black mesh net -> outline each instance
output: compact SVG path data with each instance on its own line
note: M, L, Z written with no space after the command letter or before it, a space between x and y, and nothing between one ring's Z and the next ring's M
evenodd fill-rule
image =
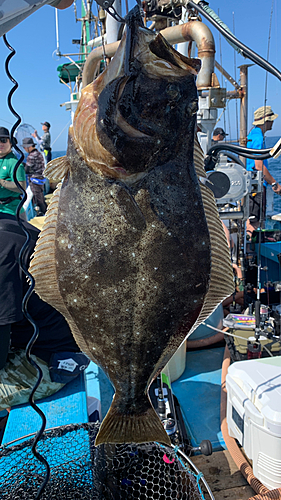
M92 499L97 500L142 499L165 500L173 499L188 500L196 500L202 498L201 489L196 476L174 449L156 443L116 445L103 445L98 447L94 447L94 440L99 428L99 423L84 424L63 426L45 432L37 445L38 452L48 461L51 471L50 479L40 497L37 496L46 474L46 469L33 455L31 449L33 439L26 440L18 444L7 446L0 450L0 500L30 500L38 498L46 500L85 500Z

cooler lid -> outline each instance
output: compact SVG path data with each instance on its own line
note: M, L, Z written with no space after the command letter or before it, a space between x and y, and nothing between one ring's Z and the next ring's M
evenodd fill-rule
M234 362L228 369L228 373L242 390L253 404L260 412L267 421L276 424L281 424L281 356L265 358Z

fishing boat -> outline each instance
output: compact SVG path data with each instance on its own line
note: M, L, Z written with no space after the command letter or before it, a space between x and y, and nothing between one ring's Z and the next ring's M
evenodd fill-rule
M229 304L223 304L230 309L227 314L222 304L182 344L150 389L150 398L172 443L170 451L158 444L150 444L145 447L124 446L114 450L110 447L101 453L94 449L92 437L97 433L94 423L89 432L88 423L102 420L110 405L113 394L111 383L96 364L91 362L84 375L52 397L36 404L47 415L46 431L38 446L40 453L50 462L54 488L48 490L48 474L43 488L33 478L44 476L44 465L36 467L30 451L34 434L40 426L40 418L34 417L34 410L27 406L12 409L2 442L3 479L0 483L1 498L16 498L15 493L9 496L15 481L24 484L17 498L156 498L200 498L246 500L260 494L259 498L280 498L281 478L280 434L281 424L280 370L281 364L280 350L281 322L280 289L281 231L278 226L256 231L250 243L246 238L245 224L249 214L249 197L251 192L260 192L262 184L261 176L245 171L245 151L247 131L247 63L240 68L240 83L236 82L215 60L215 47L212 32L202 21L200 15L205 16L232 38L232 43L239 43L205 5L190 1L182 8L182 4L144 2L145 19L173 45L185 43L181 50L191 53L196 45L203 66L197 80L199 99L198 123L202 150L214 156L214 169L207 175L217 202L220 218L228 224L233 243L232 262L241 269L242 278L237 284L237 292L244 291L244 304L240 308L234 297ZM100 36L89 41L90 5L83 4L82 55L77 62L59 66L59 77L71 86L70 100L64 104L73 117L81 95L81 90L98 75L117 49L123 20L120 2L100 1L99 17L102 27ZM241 115L239 145L226 144L212 151L211 136L218 117L218 110L224 109L229 97L240 100ZM215 66L233 85L235 90L230 93L220 86L215 73ZM102 486L103 476L101 470L97 479L90 464L94 464L94 469L118 470L117 479L108 473L106 491ZM187 489L183 487L185 470L192 478ZM77 481L71 483L72 491L68 492L67 474L72 478L77 474ZM142 460L136 465L129 461L138 455ZM270 154L277 156L281 145L277 145ZM33 497L32 481L40 489ZM181 17L190 19L181 24L176 20ZM95 488L90 486L95 476ZM251 50L246 55L254 57ZM68 436L68 441L59 441Z

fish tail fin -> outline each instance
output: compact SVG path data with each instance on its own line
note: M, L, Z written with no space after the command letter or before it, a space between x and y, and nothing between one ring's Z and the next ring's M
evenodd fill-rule
M148 408L145 412L139 415L135 415L121 414L119 410L115 407L111 406L101 425L100 429L95 440L95 446L106 443L114 443L118 444L127 443L133 443L158 442L171 446L170 440L158 416L152 407Z

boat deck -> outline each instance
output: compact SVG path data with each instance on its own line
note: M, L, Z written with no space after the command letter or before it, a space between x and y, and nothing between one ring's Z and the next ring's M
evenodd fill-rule
M216 500L247 500L256 494L254 491L248 484L246 480L238 469L229 452L225 450L214 452L209 458L203 455L192 456L192 461L197 468L203 473L206 480L209 485ZM207 500L208 495L204 496Z

